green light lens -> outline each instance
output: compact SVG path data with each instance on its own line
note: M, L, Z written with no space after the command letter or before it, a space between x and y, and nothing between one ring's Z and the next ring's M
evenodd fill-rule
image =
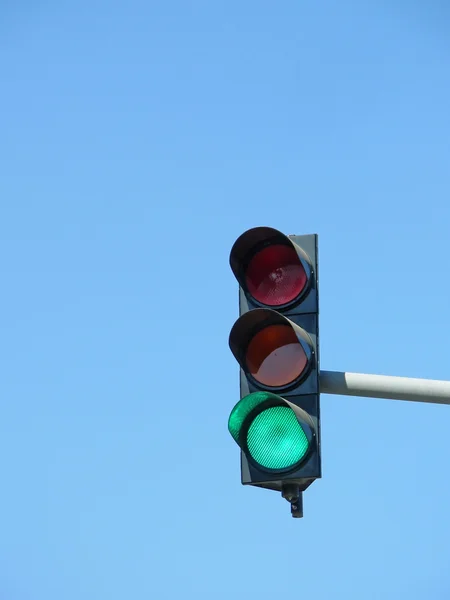
M288 406L276 406L267 409L258 414L251 424L247 434L247 444L249 452L253 459L263 467L270 469L285 469L295 465L302 460L308 451L310 444L306 434L293 411Z

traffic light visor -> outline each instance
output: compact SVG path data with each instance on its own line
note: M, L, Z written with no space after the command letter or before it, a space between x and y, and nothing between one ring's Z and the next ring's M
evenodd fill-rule
M281 388L299 382L307 376L313 364L313 352L311 339L303 329L290 320L274 310L258 308L243 314L235 323L230 333L229 342L230 348L246 375L251 377L256 385L272 388Z
M243 398L236 404L231 413L229 418L228 427L230 433L236 442L239 443L239 438L242 427L248 416L263 403L271 399L278 399L278 396L270 393L262 392L256 392L248 395Z
M256 463L264 469L278 471L290 469L304 460L310 449L313 437L313 430L311 418L302 410L279 396L266 392L255 392L244 397L234 408L230 415L228 427L233 438L250 457Z
M230 265L235 276L248 295L261 305L276 308L289 305L301 297L307 289L311 272L311 267L307 255L286 236L276 229L265 227L259 227L248 230L237 239L230 253Z

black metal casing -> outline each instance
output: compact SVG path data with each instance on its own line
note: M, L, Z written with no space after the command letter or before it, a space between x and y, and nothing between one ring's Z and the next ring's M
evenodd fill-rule
M306 331L312 343L312 352L311 367L304 379L288 389L270 388L260 386L240 368L240 399L251 393L262 390L273 392L306 411L313 421L315 433L312 449L303 463L293 471L286 473L271 473L261 470L246 457L245 453L241 450L241 484L255 486L278 491L287 483L298 485L300 491L304 491L316 479L321 478L320 413L319 377L320 370L319 353L319 304L318 281L318 235L313 234L299 236L291 235L283 238L299 247L307 256L311 272L308 289L297 304L286 308L280 307L271 308ZM264 306L257 303L246 293L241 284L239 291L239 313L240 317L248 312Z

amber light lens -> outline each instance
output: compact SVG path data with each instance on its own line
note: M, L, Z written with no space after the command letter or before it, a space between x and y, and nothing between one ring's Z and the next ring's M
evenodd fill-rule
M246 271L246 283L248 291L257 301L268 306L278 306L290 303L300 295L306 286L308 279L304 268L294 248L287 245L276 244L264 248L252 257Z
M308 365L308 358L293 329L288 325L271 325L257 333L251 340L246 353L246 365L249 372L257 382L270 387L278 387L290 384L302 374Z

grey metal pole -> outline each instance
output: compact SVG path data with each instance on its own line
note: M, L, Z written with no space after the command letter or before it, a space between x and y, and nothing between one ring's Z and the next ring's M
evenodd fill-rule
M444 381L391 376L328 371L320 371L320 393L368 397L442 404L450 404L450 381Z

